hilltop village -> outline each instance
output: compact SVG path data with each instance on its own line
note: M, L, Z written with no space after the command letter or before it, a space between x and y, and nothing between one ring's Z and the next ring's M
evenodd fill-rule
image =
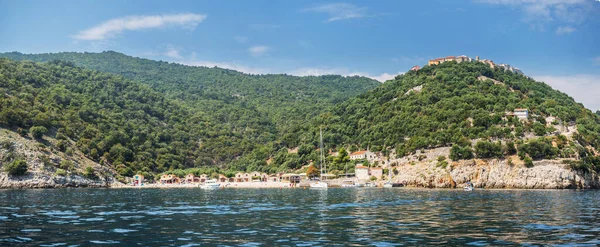
M492 60L484 59L480 59L478 55L474 60L471 58L464 55L458 56L450 56L433 59L428 61L429 66L433 65L437 65L445 62L454 61L458 63L465 62L470 62L475 61L487 64L493 69L497 67L502 68L506 71L509 71L518 74L523 75L523 72L519 69L515 67L508 64L495 64ZM411 68L411 70L415 71L421 69L418 65Z

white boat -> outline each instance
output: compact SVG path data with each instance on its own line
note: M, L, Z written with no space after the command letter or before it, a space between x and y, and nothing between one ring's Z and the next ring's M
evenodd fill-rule
M383 188L391 188L393 187L392 178L392 168L389 164L389 158L388 160L388 173L389 179L388 181L384 183Z
M341 187L346 188L352 188L357 187L357 184L353 183L355 182L351 180L346 180L345 182L344 180L341 186Z
M324 189L328 188L328 184L324 182L320 182L318 181L314 183L312 183L310 184L310 188L326 188Z
M472 183L468 182L467 181L467 185L463 188L465 192L466 191L473 191L474 188Z
M376 187L376 184L368 182L369 183L366 183L364 187Z
M387 181L389 182L384 183L383 188L392 188L393 186L392 182L391 181Z
M324 153L322 131L320 128L320 173L322 177L326 173L326 168L324 164ZM322 181L317 181L313 183L311 183L309 184L310 188L315 188L324 189L328 188L328 184L326 182ZM326 178L326 177L327 176L323 177Z
M220 184L218 184L216 180L207 180L205 183L200 185L200 188L205 189L216 189L220 188Z

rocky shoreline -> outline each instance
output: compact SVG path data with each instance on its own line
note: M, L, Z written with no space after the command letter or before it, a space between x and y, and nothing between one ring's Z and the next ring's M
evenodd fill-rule
M123 184L111 178L93 180L77 175L58 176L41 173L29 173L23 176L15 177L9 176L5 173L0 173L0 189L26 189L49 188L68 188L72 187L75 188L79 187L86 188L106 188L116 186Z
M476 159L450 163L447 168L442 168L433 163L418 164L412 165L408 164L397 167L398 173L394 180L398 183L411 187L440 188L461 188L465 186L467 181L471 181L476 188L498 189L600 189L600 176L594 172L588 172L574 171L564 164L557 160L544 160L534 162L534 166L530 168L517 164L509 164L508 160L480 160Z

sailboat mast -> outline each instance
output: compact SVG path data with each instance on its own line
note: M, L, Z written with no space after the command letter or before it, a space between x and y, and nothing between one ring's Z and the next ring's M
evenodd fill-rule
M323 141L322 132L322 128L320 128L320 170L321 178L323 175L324 162L323 158L324 160Z

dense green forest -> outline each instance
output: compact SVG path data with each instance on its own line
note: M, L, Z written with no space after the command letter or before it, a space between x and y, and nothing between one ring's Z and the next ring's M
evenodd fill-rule
M217 68L195 67L132 57L116 52L109 51L100 53L76 53L72 52L28 55L15 52L0 54L0 56L18 60L29 60L43 62L61 60L76 66L116 74L146 85L167 101L180 107L186 114L173 121L184 124L190 140L181 140L185 150L192 149L189 160L179 158L180 164L173 166L179 168L199 167L228 164L229 169L240 170L258 170L271 172L296 168L299 163L295 162L286 166L266 166L266 160L287 147L298 143L295 137L283 134L292 132L296 125L304 124L307 119L312 119L336 104L376 87L381 83L365 77L321 76L313 76L301 77L285 75L250 75L231 70ZM146 167L155 172L162 172L169 168L159 164L153 165L147 164L140 167ZM238 159L252 152L252 159ZM281 136L288 136L287 145L281 141Z
M364 77L346 77L335 75L298 77L283 74L263 75L251 75L228 69L187 66L178 64L133 57L111 51L100 53L80 53L72 52L37 54L24 54L16 52L0 53L0 57L5 57L15 60L28 60L42 62L57 60L67 61L81 67L120 75L141 82L162 93L168 98L180 101L185 105L190 106L194 112L200 112L214 122L224 123L224 128L237 133L248 131L266 131L272 134L277 133L267 128L276 128L283 133L293 126L315 116L334 105L378 86L380 82Z
M66 53L31 55L5 53L0 55L21 60L50 61L43 63L0 59L0 126L10 128L24 135L39 138L48 135L64 141L60 149L77 148L93 160L110 164L123 175L141 172L152 174L191 168L195 172L230 174L234 171L257 171L270 172L294 170L319 159L317 153L319 127L324 129L325 149L354 151L367 148L400 157L422 149L446 146L452 147L450 159L493 158L517 154L529 166L534 159L577 158L572 164L574 168L600 170L600 160L594 151L600 150L600 117L576 102L569 96L530 78L490 67L480 62L459 63L449 62L408 72L382 84L363 77L322 76L318 77L297 77L285 75L249 75L225 69L186 66L130 57L116 52L98 53ZM516 108L527 108L530 112L530 119L524 122L506 114ZM349 161L329 157L331 170L342 172ZM567 138L555 127L576 125L578 132ZM549 116L556 117L551 124L545 121Z

